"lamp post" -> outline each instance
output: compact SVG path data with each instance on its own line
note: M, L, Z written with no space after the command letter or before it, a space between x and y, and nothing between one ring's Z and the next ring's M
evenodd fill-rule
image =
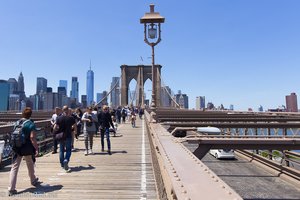
M155 66L155 61L154 56L155 56L154 52L154 48L161 40L161 23L164 23L165 19L165 18L161 16L158 12L154 12L154 4L150 4L150 12L145 14L140 20L140 24L144 24L144 39L145 43L152 47L152 95L151 106L152 116L154 117L156 109L157 103L156 90L157 90L156 85L157 79L156 81L157 75L157 69Z

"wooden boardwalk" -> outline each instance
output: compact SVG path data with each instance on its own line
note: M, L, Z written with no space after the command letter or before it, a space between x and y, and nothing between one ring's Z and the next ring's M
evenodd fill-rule
M18 194L12 197L7 197L7 190L10 166L0 170L0 200L11 199L55 199L59 200L68 199L103 199L107 200L112 199L158 199L155 180L153 170L149 142L147 134L142 120L137 120L137 127L133 129L129 123L119 125L118 129L118 133L116 137L111 137L112 151L112 155L107 154L107 152L101 152L100 141L100 136L94 138L94 155L84 156L84 144L83 137L80 137L78 141L75 141L75 145L76 151L72 153L71 159L69 165L71 169L71 173L65 173L60 167L58 155L50 153L38 158L36 164L36 174L43 183L35 188L30 185L25 161L22 162L18 176L17 187Z

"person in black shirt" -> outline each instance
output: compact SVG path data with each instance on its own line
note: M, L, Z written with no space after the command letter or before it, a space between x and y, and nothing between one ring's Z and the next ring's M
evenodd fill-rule
M109 129L111 125L113 129L115 129L114 125L112 121L111 114L109 113L109 109L107 105L103 106L103 111L98 114L98 122L100 127L101 139L101 143L102 151L104 151L104 133L105 135L107 140L108 152L111 156L111 150L110 135Z
M69 172L69 165L68 165L70 160L72 147L72 140L74 136L74 133L78 132L77 131L77 127L75 119L72 117L70 112L68 106L64 106L62 115L57 118L56 123L54 129L58 129L57 133L62 132L64 132L64 137L65 138L60 141L59 142L60 146L60 150L59 155L61 167L67 172Z
M77 133L75 134L75 138L78 139L78 137L81 133L82 128L82 124L81 119L83 115L83 113L80 108L76 108L74 113L72 114L75 119L75 120L77 124Z

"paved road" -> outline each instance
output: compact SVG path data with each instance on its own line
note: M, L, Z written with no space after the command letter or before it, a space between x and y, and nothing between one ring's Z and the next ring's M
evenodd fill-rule
M224 181L230 186L243 198L247 200L262 199L268 200L272 199L289 200L300 200L300 188L296 188L296 186L286 182L280 178L276 177L265 170L256 166L248 161L238 157L234 160L218 160L208 153L202 160L206 165ZM197 146L185 145L192 151Z

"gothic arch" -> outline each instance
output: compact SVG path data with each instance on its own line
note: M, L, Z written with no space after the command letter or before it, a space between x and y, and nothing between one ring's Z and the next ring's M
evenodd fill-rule
M136 105L144 105L144 85L147 79L150 79L152 82L152 66L150 65L121 65L121 105L124 106L128 105L128 92L129 84L133 78L137 81ZM158 70L156 74L157 74L156 81L156 104L158 107L160 104L160 98L161 80L159 75L161 72L162 65L155 65L155 70Z

